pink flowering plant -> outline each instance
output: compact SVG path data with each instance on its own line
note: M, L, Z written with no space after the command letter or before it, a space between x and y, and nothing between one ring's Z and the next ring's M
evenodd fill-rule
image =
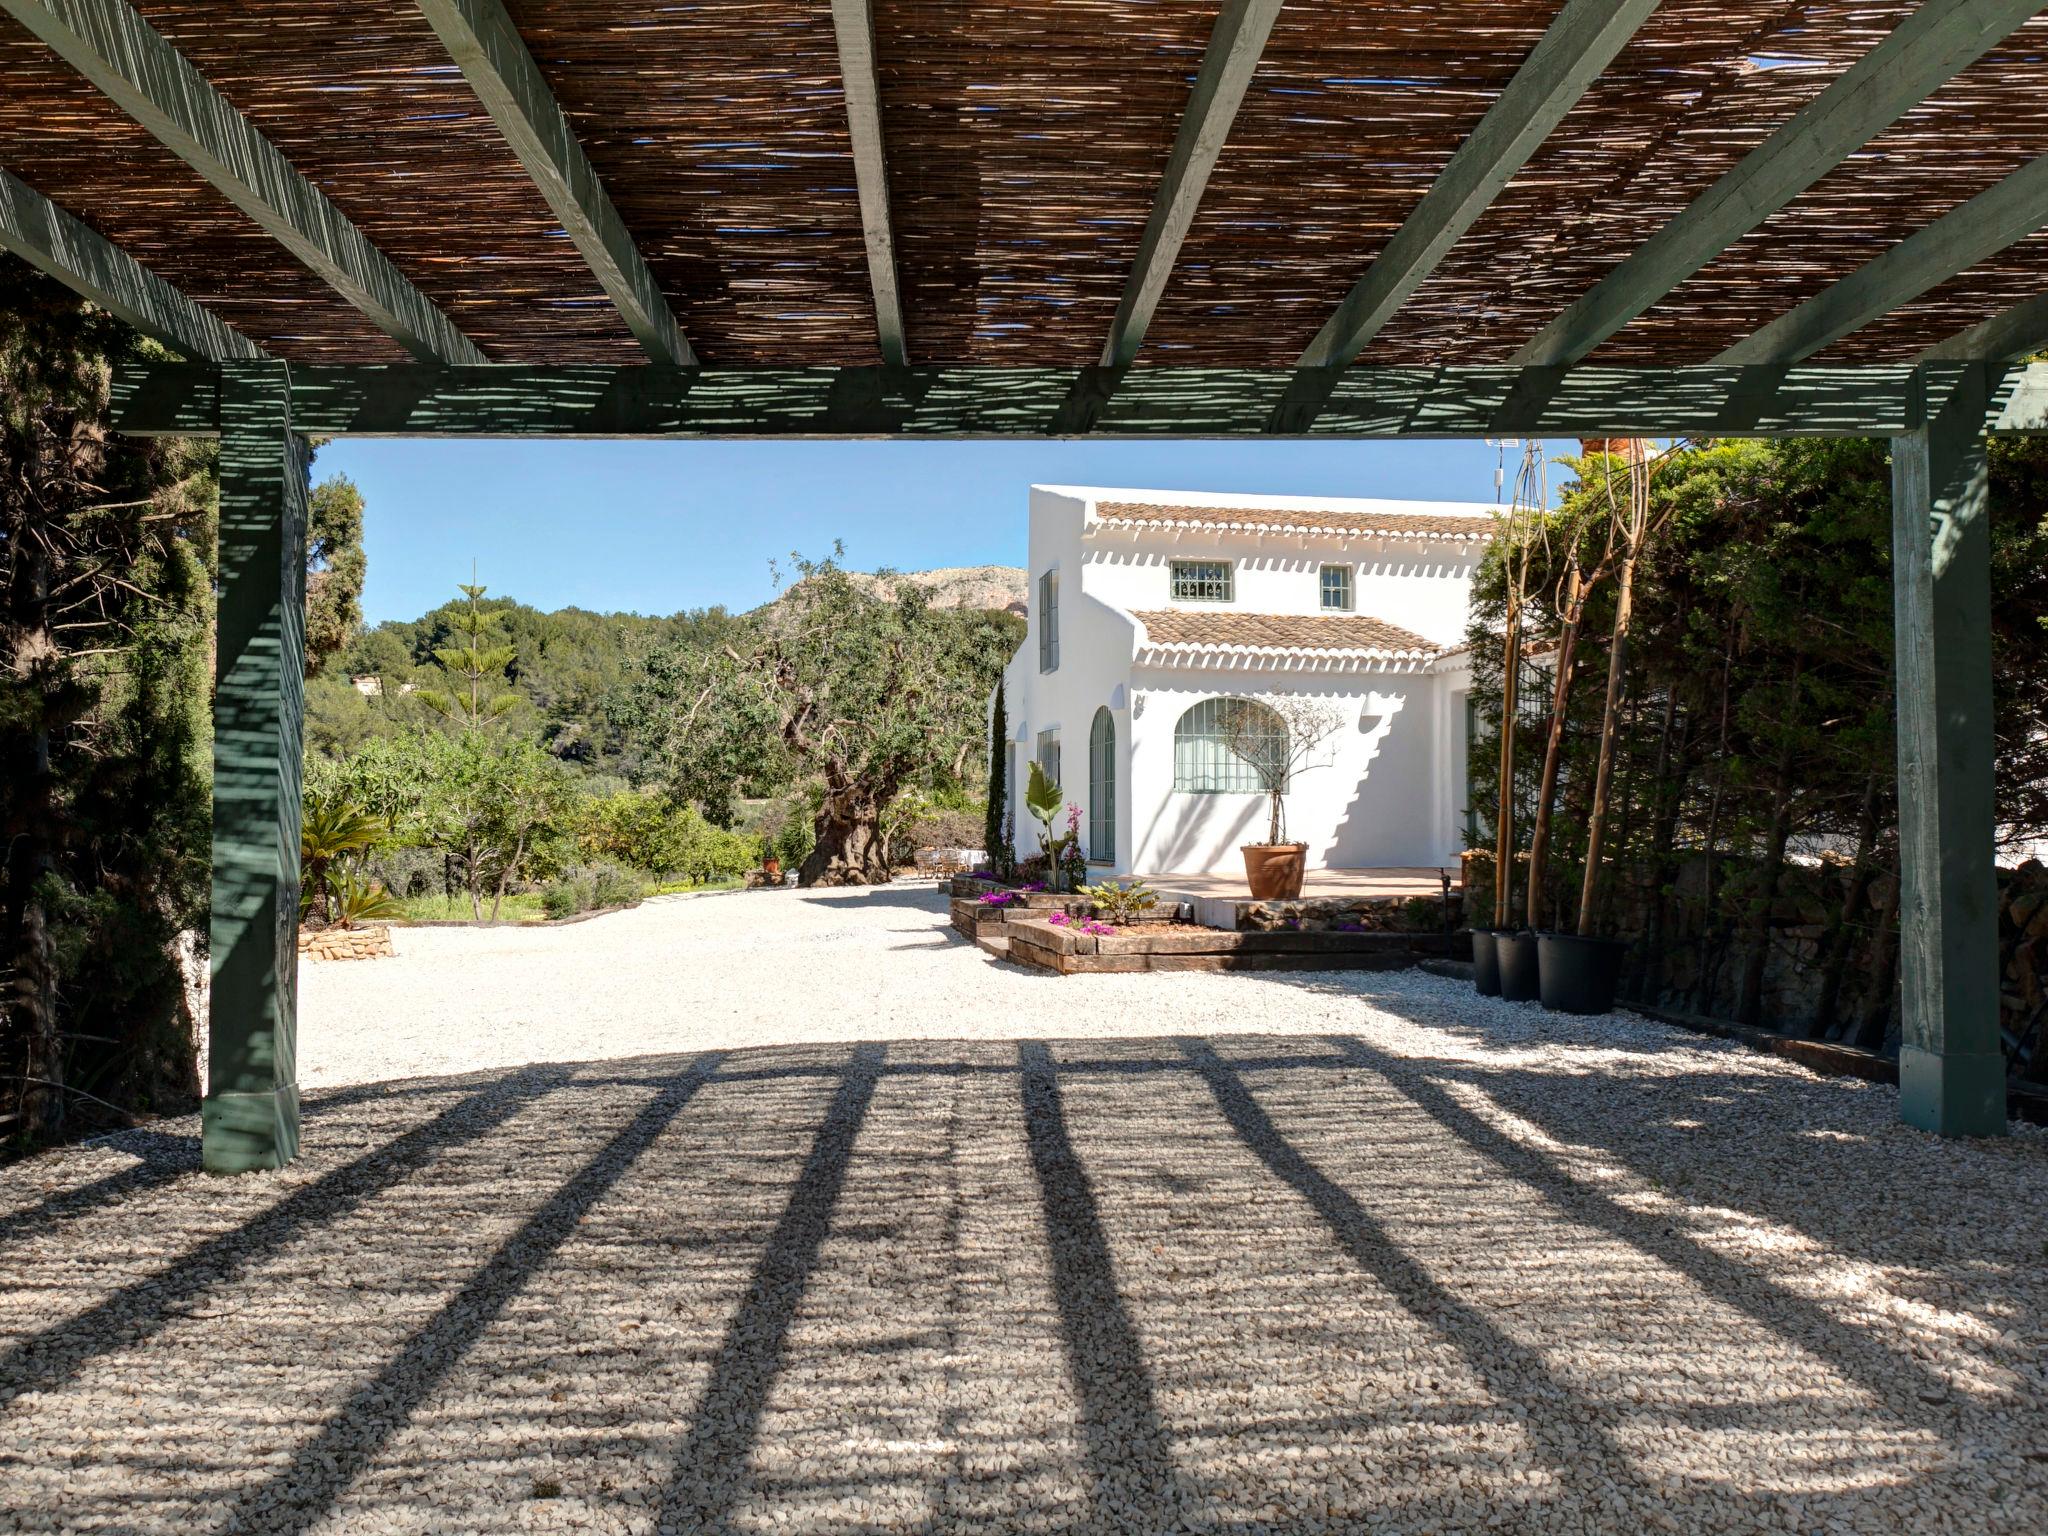
M1070 925L1071 919L1067 913L1057 911L1048 915L1046 920L1050 926L1063 927Z
M1087 934L1097 936L1113 936L1117 931L1116 927L1109 923L1092 919L1082 924L1081 931Z
M988 892L979 898L979 904L1001 907L1005 906L1017 898L1015 893L1008 891L1000 891Z

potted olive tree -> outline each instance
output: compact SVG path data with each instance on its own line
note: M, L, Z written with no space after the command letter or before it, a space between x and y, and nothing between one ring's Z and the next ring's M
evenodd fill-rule
M1605 484L1610 520L1619 554L1616 600L1594 786L1587 822L1587 845L1576 933L1546 932L1538 935L1539 988L1545 1009L1576 1014L1605 1014L1614 1006L1626 941L1597 933L1603 854L1623 696L1625 691L1636 576L1657 531L1673 511L1669 506L1653 518L1650 493L1653 468L1647 442L1627 439L1623 446L1630 502L1625 512L1615 505L1613 466L1606 467Z
M1221 710L1222 740L1228 751L1251 768L1269 805L1266 842L1241 845L1250 893L1254 900L1299 898L1305 875L1306 844L1286 839L1285 798L1295 773L1326 764L1321 749L1343 724L1344 710L1333 700L1297 695L1274 695L1261 698L1233 698Z

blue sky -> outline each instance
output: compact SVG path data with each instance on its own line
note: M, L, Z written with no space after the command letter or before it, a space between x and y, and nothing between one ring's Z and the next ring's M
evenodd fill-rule
M340 440L320 450L314 476L346 472L365 492L368 574L363 608L369 621L414 617L451 596L476 562L480 580L494 593L550 609L566 606L663 614L716 604L748 608L773 594L767 562L796 550L821 556L843 538L847 565L861 570L1024 563L1026 489L1033 481L1280 494L1318 494L1493 501L1496 451L1480 442L1251 443L578 442Z

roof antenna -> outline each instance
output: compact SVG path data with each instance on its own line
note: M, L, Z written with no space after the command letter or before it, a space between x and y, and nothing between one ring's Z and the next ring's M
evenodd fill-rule
M1495 486L1495 502L1497 506L1501 503L1504 491L1505 475L1505 452L1509 449L1522 447L1522 440L1518 438L1486 438L1485 443L1496 450L1497 460L1494 474Z

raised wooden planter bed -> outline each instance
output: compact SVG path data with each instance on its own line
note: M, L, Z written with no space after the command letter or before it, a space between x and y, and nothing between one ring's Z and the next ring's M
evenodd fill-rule
M994 954L1003 955L1012 919L1032 910L1042 914L1063 910L1075 898L1065 893L1019 893L1016 900L1000 906L982 903L979 894L965 896L955 893L950 900L950 922L955 931ZM982 882L974 882L989 891L1001 888Z
M1035 913L1017 915L1005 925L1009 959L1064 974L1165 971L1298 970L1379 970L1407 968L1426 956L1443 954L1445 943L1441 936L1320 931L1229 931L1184 924L1145 925L1100 937L1050 923Z

